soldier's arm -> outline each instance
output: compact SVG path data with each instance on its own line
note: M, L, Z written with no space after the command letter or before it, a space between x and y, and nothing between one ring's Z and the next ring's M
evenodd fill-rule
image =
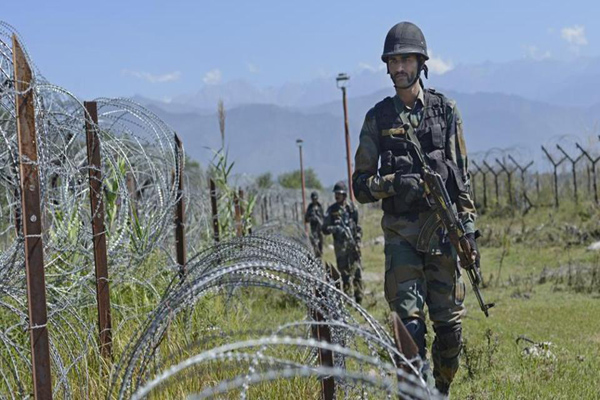
M332 233L333 223L331 216L328 209L328 211L325 216L321 229L324 234L327 235Z
M374 110L372 108L367 114L360 133L359 144L355 157L355 168L352 179L355 198L361 203L375 202L381 199L395 195L393 187L394 173L380 177L377 172L379 159L379 141L377 127Z
M462 117L457 107L455 102L452 101L451 110L448 114L448 126L455 127L450 132L450 137L448 138L446 152L448 157L456 163L461 174L458 178L462 179L467 191L459 193L458 199L456 204L459 217L463 224L467 233L475 232L476 209L472 196L467 151L464 134Z

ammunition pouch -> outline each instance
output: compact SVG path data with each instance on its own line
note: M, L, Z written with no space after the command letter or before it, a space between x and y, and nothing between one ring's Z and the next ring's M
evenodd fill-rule
M425 106L421 123L414 128L403 120L396 110L393 99L389 97L376 105L374 109L377 126L380 133L379 138L379 144L381 160L380 175L396 174L394 182L395 196L389 197L382 201L382 208L384 212L398 215L424 212L431 208L416 188L409 191L410 183L405 177L421 172L422 167L418 161L413 145L408 141L407 137L414 129L414 136L418 139L422 152L428 156L430 167L441 176L452 201L456 202L460 193L466 191L465 185L461 178L461 174L456 164L446 156L447 138L454 134L454 126L447 123L447 110L450 106L449 99L431 89L426 89L424 93Z

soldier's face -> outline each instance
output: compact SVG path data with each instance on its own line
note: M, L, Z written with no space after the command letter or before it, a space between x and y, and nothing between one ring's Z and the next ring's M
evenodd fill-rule
M346 195L341 193L335 193L335 199L337 203L342 203L346 197Z
M409 55L398 55L389 57L387 63L389 73L395 87L404 89L408 88L414 84L418 73L418 60L416 55L413 54Z

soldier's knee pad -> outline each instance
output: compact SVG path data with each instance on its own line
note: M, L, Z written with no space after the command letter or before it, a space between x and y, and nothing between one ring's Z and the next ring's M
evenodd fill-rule
M449 326L442 326L434 328L436 335L434 346L440 357L450 359L457 357L459 355L462 348L462 328L461 323Z
M415 342L415 343L419 349L419 354L423 360L426 356L426 342L425 338L426 332L426 324L419 318L407 318L402 320L403 323L409 333Z

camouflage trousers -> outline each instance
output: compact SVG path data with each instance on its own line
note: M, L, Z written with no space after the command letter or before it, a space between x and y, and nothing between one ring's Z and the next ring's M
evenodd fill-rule
M343 287L343 291L349 296L353 295L357 303L361 303L363 296L362 268L359 259L351 254L336 254L336 263L342 279Z
M319 227L313 228L311 225L310 240L310 241L314 251L316 257L321 258L323 253L323 233L321 232L321 228Z
M432 322L436 336L432 348L432 356L436 386L448 388L459 366L459 357L462 346L461 318L465 311L463 303L465 294L465 287L458 267L456 254L450 243L442 240L441 236L432 239L433 244L427 253L417 252L415 248L415 235L411 234L419 231L419 216L404 220L400 217L386 217L382 221L385 238L385 297L392 310L396 312L405 323L419 319L423 327L418 334L422 337L415 337L415 342L420 343L425 349L425 305L427 305L429 318Z

